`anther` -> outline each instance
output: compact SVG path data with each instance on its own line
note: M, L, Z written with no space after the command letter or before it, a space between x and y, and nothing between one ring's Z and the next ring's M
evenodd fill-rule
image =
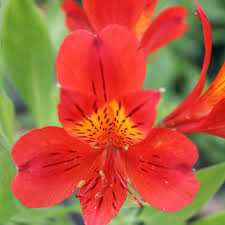
M103 171L101 170L100 169L99 173L103 181L105 179L105 175Z
M102 194L98 193L95 195L95 198L102 196Z
M85 180L81 180L81 182L80 180L77 186L78 189L81 189L85 184Z

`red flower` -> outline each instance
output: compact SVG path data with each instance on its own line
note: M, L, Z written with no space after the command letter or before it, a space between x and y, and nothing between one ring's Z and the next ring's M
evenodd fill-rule
M183 135L166 128L152 128L156 114L156 107L159 101L160 92L152 90L140 90L145 76L145 57L142 51L138 46L138 42L129 31L115 24L104 29L97 36L85 30L79 30L72 33L66 38L59 51L56 63L56 69L59 80L62 86L58 108L60 121L64 128L50 127L33 130L21 137L12 150L13 161L18 165L18 173L12 183L12 190L14 194L25 206L34 208L47 207L60 202L67 198L75 191L80 201L85 224L90 225L98 225L107 224L119 212L129 192L131 197L141 205L139 198L129 190L128 185L132 187L142 196L142 200L161 210L172 212L179 210L192 202L199 187L198 181L194 176L192 168L198 157L197 149L193 143ZM128 151L123 146L129 146Z
M202 94L204 87L206 75L210 61L212 44L212 34L210 24L208 18L196 1L197 9L197 16L203 23L203 28L205 43L205 55L203 67L197 84L193 90L185 100L168 116L160 124L165 127L175 128L179 131L188 133L192 133L201 132L210 134L218 136L225 138L225 117L224 119L225 112L225 63L216 78L205 92Z
M92 32L98 33L105 27L110 24L116 24L125 26L132 30L140 42L141 47L144 47L146 54L149 54L166 45L170 42L180 37L187 29L188 25L184 21L188 13L184 7L178 6L171 7L161 12L153 21L152 17L158 0L91 0L84 0L82 1L84 9L80 7L80 5L72 0L65 0L62 4L62 8L66 15L66 23L69 30L72 31L79 29L86 29Z

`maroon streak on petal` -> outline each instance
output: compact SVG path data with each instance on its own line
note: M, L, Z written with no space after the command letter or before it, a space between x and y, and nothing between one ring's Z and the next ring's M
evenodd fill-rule
M13 159L18 168L18 173L11 183L11 187L14 194L25 206L35 208L47 207L61 202L70 196L75 190L80 180L87 176L89 166L99 153L99 151L92 148L85 144L80 143L78 140L69 136L62 128L54 127L46 127L41 129L35 129L22 136L13 147L12 154Z
M89 174L89 179L86 180L86 184L81 188L78 194L82 208L82 212L85 224L88 225L104 225L109 223L112 219L119 211L123 204L126 199L127 193L127 187L125 182L121 182L121 176L125 177L125 166L124 162L120 156L119 150L112 146L108 150L102 153L94 162Z
M194 197L199 188L199 184L194 175L192 168L198 157L198 153L194 144L186 137L178 132L163 128L154 128L150 133L148 137L142 142L129 148L125 155L127 162L127 172L132 184L133 188L137 191L140 196L152 206L160 210L168 212L174 212L183 208L189 204L194 200Z

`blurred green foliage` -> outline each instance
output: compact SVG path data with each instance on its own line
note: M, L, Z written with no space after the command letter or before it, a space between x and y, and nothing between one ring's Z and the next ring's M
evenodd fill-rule
M0 127L0 169L1 173L0 180L0 224L5 224L13 214L17 212L17 206L15 197L13 196L10 188L10 184L12 179L15 175L16 174L16 170L15 166L12 162L12 161L9 150L11 146Z
M30 0L17 1L9 0L6 9L5 7L4 18L2 24L2 50L4 57L4 63L14 86L19 92L30 109L33 113L37 121L37 125L40 126L46 125L49 117L48 115L50 110L49 105L49 99L48 97L51 90L54 64L52 47L49 35L44 21L39 11L31 4Z
M224 224L225 218L225 212L221 212L223 213L220 213L216 215L206 217L195 222L190 225L220 225Z
M11 144L15 143L14 142L14 109L13 105L11 101L2 89L2 92L0 89L0 100L1 98L0 105L0 126L6 137L7 137Z

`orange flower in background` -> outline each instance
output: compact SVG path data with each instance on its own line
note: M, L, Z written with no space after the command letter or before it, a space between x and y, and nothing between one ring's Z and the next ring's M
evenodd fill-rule
M204 87L206 75L210 62L211 53L212 45L212 34L210 24L208 18L196 1L197 9L197 17L202 20L203 24L203 28L205 45L205 56L203 65L199 80L197 84L193 90L185 100L169 115L160 123L160 126L172 128L175 128L179 131L187 133L197 133L201 132L210 134L225 138L225 63L221 70L215 79L206 91L202 94Z
M142 51L136 38L126 27L117 25L110 25L100 31L98 36L86 30L78 30L68 35L60 48L56 63L56 70L61 89L58 110L59 120L64 128L52 127L32 130L20 138L13 148L12 157L18 168L18 173L11 185L13 193L25 206L35 208L48 207L67 199L74 191L80 200L85 225L106 225L118 213L126 199L127 195L142 206L141 200L147 202L155 208L168 212L174 212L183 208L193 201L199 185L192 168L198 157L196 146L184 135L166 128L153 128L156 115L156 110L160 97L159 91L153 90L142 90L146 66L145 55ZM130 191L129 186L139 193L140 197Z
M170 42L180 37L187 29L188 25L184 20L189 12L184 7L180 6L176 6L168 8L162 12L153 20L152 18L157 4L157 0L84 0L82 1L84 8L82 8L79 4L72 0L65 0L62 4L62 8L66 15L66 23L69 30L72 31L79 29L86 29L92 32L97 33L107 25L114 24L122 25L128 27L136 36L140 42L140 46L144 48L145 53L148 55L153 52L166 45Z

